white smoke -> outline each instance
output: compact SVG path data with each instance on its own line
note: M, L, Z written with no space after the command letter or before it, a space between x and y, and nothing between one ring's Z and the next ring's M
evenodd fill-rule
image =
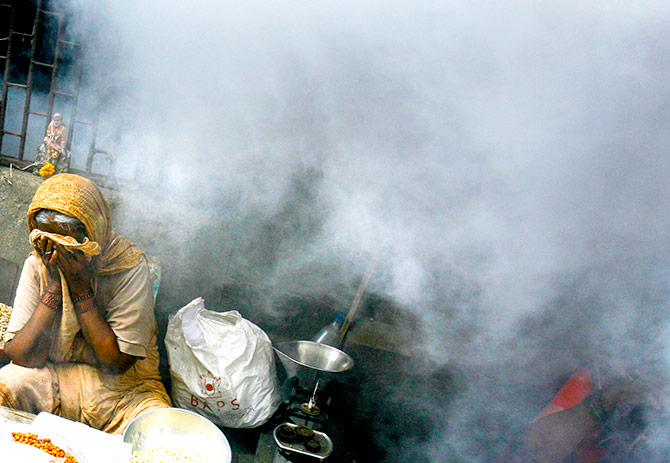
M422 319L421 350L437 365L460 364L470 386L462 397L471 408L436 409L436 427L451 417L447 433L426 444L432 461L483 461L487 443L496 440L495 432L472 441L468 426L487 413L518 426L533 409L525 403L512 411L503 409L524 392L506 374L528 366L519 379L536 379L527 358L545 358L563 333L563 354L571 361L579 349L592 347L588 333L602 333L601 318L609 321L604 332L628 343L608 349L614 353L644 351L651 342L627 336L648 322L642 305L650 300L667 315L667 274L659 271L668 257L668 129L670 5L659 1L625 2L393 1L245 3L99 0L74 5L81 26L97 38L88 53L90 67L101 72L89 81L106 90L106 125L111 132L121 127L118 174L160 191L138 227L165 219L171 224L159 230L156 247L185 267L213 278L226 274L299 293L329 291L363 273L373 259L378 262L370 290L387 296ZM511 346L510 341L530 319L537 332ZM485 380L474 373L479 367L493 372ZM583 321L589 330L564 330ZM588 307L589 296L601 301Z

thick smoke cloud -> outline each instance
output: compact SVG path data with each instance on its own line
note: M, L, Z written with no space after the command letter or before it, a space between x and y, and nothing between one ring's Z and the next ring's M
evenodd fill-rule
M172 272L201 281L241 281L258 286L266 310L275 311L277 299L290 294L329 294L345 306L356 281L374 259L377 263L371 288L420 318L420 350L434 370L407 372L408 382L397 391L420 390L419 381L448 365L458 370L463 387L451 402L439 396L412 407L430 406L435 433L419 444L432 461L487 461L537 410L538 399L551 397L543 388L589 357L606 355L625 365L667 357L669 191L668 186L670 10L666 2L450 2L253 2L246 6L218 2L88 1L72 5L91 46L87 57L98 72L87 80L94 95L102 95L104 131L120 132L118 175L143 186L125 191L126 229L153 227L144 244L161 256ZM387 461L401 461L401 455L415 455L417 442L380 441L399 452ZM179 305L201 294L184 293Z

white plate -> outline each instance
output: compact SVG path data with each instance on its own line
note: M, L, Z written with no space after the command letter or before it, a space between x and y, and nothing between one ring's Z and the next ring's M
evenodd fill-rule
M65 451L66 455L75 457L79 463L88 463L86 459L69 443L67 439L51 430L47 430L31 424L21 423L8 421L6 422L0 422L0 448L13 442L12 432L19 432L24 434L29 433L36 434L40 439L49 438L53 444ZM21 463L30 463L30 460L25 460ZM41 450L35 449L42 453L47 454ZM31 447L24 444L19 444L27 447ZM27 454L30 452L22 452Z

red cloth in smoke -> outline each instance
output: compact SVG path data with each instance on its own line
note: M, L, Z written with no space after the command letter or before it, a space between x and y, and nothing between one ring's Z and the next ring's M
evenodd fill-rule
M557 393L553 400L531 421L534 422L545 416L571 408L582 402L590 394L592 386L592 381L590 371L586 368L582 368L569 378L568 380Z
M590 394L592 389L592 379L590 371L586 368L582 368L570 377L557 393L550 403L534 418L533 422L545 416L571 408L577 405L587 398ZM574 461L578 463L596 463L602 460L605 456L605 449L596 443L602 429L598 426L581 442L576 450Z
M582 368L571 376L559 390L551 401L531 422L535 422L546 416L572 408L582 402L591 394L592 386L592 377L589 369ZM602 428L599 426L586 436L573 452L566 460L572 463L596 463L602 461L605 457L605 450L598 442ZM497 459L495 463L532 463L536 461L528 452L526 447L515 452L508 453Z

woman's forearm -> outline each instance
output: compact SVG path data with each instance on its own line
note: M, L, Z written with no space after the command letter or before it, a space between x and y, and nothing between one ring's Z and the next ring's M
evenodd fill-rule
M4 349L8 358L18 365L31 368L40 367L44 366L47 360L53 337L52 327L58 313L53 309L47 306L44 302L40 301L32 315L26 324L16 334L13 339L7 342Z
M107 373L120 374L126 371L134 363L135 357L122 353L119 349L116 336L107 322L94 306L95 302L92 298L88 298L81 301L75 302L75 308L81 328L83 337L97 360L98 365Z

